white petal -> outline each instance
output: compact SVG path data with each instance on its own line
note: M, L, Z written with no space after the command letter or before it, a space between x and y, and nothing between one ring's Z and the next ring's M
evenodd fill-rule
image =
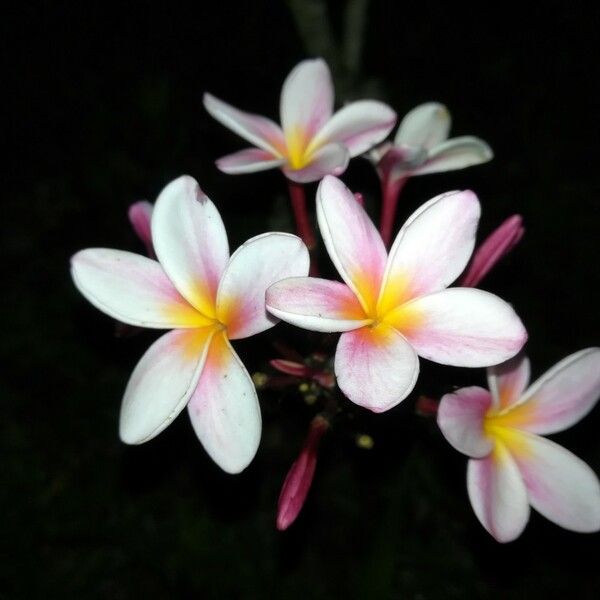
M438 408L437 421L444 436L451 445L460 452L474 458L482 458L488 455L493 447L493 443L485 433L483 427L483 421L487 412L491 405L491 395L487 390L474 386L459 389L442 397Z
M523 410L526 418L520 427L534 433L549 434L564 430L581 420L595 405L600 395L600 348L587 348L571 355L559 362L534 383L530 387L523 395L516 410Z
M339 282L307 277L294 277L277 282L268 289L266 297L267 309L275 316L289 323L312 331L331 332L339 332L348 331L359 328L372 322L366 316L357 298L350 288Z
M328 65L321 59L301 61L290 73L283 84L280 102L280 117L286 139L299 134L308 139L312 137L324 124L331 116L333 109L333 85Z
M447 138L451 124L451 120L450 113L444 105L434 102L430 102L419 105L406 114L401 123L397 132L394 143L399 146L420 147L429 149L439 144Z
M204 105L209 114L219 122L251 143L275 156L281 156L280 152L285 146L282 129L275 123L266 117L243 112L207 93L204 96Z
M268 329L277 324L277 319L267 313L265 305L265 294L267 289L276 282L286 278L304 276L308 274L310 261L308 250L300 238L290 234L273 232L254 237L240 246L232 256L220 284L217 297L217 313L219 321L227 326L228 338L233 339L245 338Z
M335 113L332 118L328 121L312 140L311 146L317 147L324 143L335 142L345 145L348 149L351 157L358 156L386 138L396 122L396 113L387 105L377 101L367 100L350 103Z
M493 452L487 458L473 459L469 460L467 472L467 485L469 497L476 516L488 532L499 542L509 542L519 537L528 522L530 512L526 488L516 463L509 452L501 443L497 443Z
M338 384L343 393L354 403L378 413L391 409L408 396L413 389L419 373L419 362L416 354L408 342L391 327L381 325L377 327L365 327L342 334L337 347L334 366Z
M317 214L320 231L330 257L343 279L354 292L367 312L374 310L380 288L387 256L381 236L364 210L356 200L351 191L339 180L333 177L326 177L321 183L317 191Z
M525 444L521 452L514 454L526 485L531 505L546 518L567 529L578 532L592 532L600 530L600 485L596 476L590 467L580 459L566 449L551 441L533 434L522 433Z
M487 162L493 158L493 152L488 144L482 140L478 138L470 136L464 136L448 140L431 149L427 159L423 164L412 171L412 175L420 175L461 169Z
M464 269L473 251L480 214L480 205L476 195L469 191L445 193L429 201L413 214L399 232L390 251L379 301L379 311L383 314L412 298L442 290L452 283Z
M479 367L492 365L506 360L517 354L525 343L527 336L524 326L510 305L493 294L472 288L452 288L425 296L409 302L384 318L406 337L420 356L443 364L467 367Z
M175 328L198 327L208 325L210 321L191 306L177 291L157 261L128 252L108 249L86 249L73 256L71 262L71 271L74 282L80 292L98 309L119 321L141 327L170 329Z
M198 384L188 404L188 412L196 434L210 457L224 470L229 473L238 473L245 469L255 456L261 437L261 422L260 407L253 382L243 364L229 343L224 333L219 333L213 339L207 359Z
M494 401L495 405L498 410L503 410L519 402L529 382L530 376L530 360L523 354L519 354L510 360L489 368L487 372L488 385Z
M168 184L161 193L155 205L152 220L153 242L158 259L169 277L182 295L201 312L210 317L215 317L215 302L218 285L229 258L228 242L224 226L216 207L200 189L197 182L191 177L183 176Z
M127 385L120 412L120 437L126 444L140 444L153 438L168 426L181 411L188 401L195 388L206 357L210 342L215 332L215 328L211 327L189 330L174 330L162 336L151 346L138 363L133 372Z
M217 168L223 172L229 174L239 174L252 173L280 167L285 163L285 159L276 157L271 153L261 149L253 148L249 148L226 156L221 158L216 161Z

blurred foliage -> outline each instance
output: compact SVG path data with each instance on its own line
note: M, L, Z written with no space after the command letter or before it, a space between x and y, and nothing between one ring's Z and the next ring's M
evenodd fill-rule
M112 322L89 306L74 290L68 274L68 256L82 247L103 246L142 251L126 221L126 208L134 199L154 198L166 182L185 171L195 176L221 209L233 248L250 236L272 228L291 229L282 177L274 172L228 178L214 168L213 159L241 147L239 140L203 113L201 98L205 89L249 111L276 116L280 85L292 66L305 56L302 39L285 2L198 4L194 14L166 6L111 12L104 5L26 4L3 22L9 68L5 70L9 152L2 205L2 254L8 272L3 291L1 458L2 462L0 594L2 598L371 598L596 598L600 584L597 566L598 536L569 534L534 514L521 540L502 547L479 526L467 502L464 459L445 444L434 423L413 414L417 394L439 396L454 386L484 382L484 374L424 363L414 396L385 416L352 409L323 440L315 484L300 519L285 535L275 532L275 508L281 483L302 442L313 411L294 393L261 392L265 431L258 456L247 472L234 478L223 473L207 459L184 415L154 441L140 447L124 447L117 438L118 407L126 379L154 333L116 340ZM478 134L493 146L497 159L479 168L411 180L404 193L399 222L427 198L447 189L471 187L483 203L482 236L510 213L522 212L528 229L522 244L483 286L513 302L530 330L529 352L537 375L569 353L598 342L598 126L590 83L596 68L597 7L551 3L514 12L490 5L464 15L435 3L370 2L360 74L379 83L371 89L403 114L422 100L445 101L454 115L456 134ZM282 324L270 333L236 345L250 370L266 371L274 339L285 338L304 353L312 351L315 338ZM600 472L599 410L557 438ZM377 180L367 161L356 159L344 177L352 188L365 194L370 213L378 214ZM326 5L334 36L343 46L344 1ZM356 447L357 432L375 439L371 450Z

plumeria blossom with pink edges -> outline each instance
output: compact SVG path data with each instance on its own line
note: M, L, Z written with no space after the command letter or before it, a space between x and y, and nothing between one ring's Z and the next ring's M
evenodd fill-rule
M496 364L514 356L523 346L527 335L522 323L510 305L496 296L474 288L447 288L463 271L473 250L480 211L479 201L471 191L452 192L435 197L416 211L400 231L388 256L379 233L350 190L337 178L327 175L320 184L317 193L317 214L319 227L329 255L345 283L310 277L292 277L276 283L267 290L267 308L274 315L292 324L311 330L326 332L342 332L335 355L334 369L339 387L350 400L375 412L387 411L404 399L414 387L419 371L419 356L447 365L474 367Z
M218 210L192 177L183 176L168 184L158 197L151 216L151 238L157 260L124 251L97 248L80 251L72 257L72 276L77 288L93 305L115 319L134 326L171 330L153 343L134 369L126 388L120 415L120 437L127 444L142 444L162 432L186 406L195 432L209 455L222 469L230 473L240 472L250 463L257 450L261 434L261 418L257 395L251 378L229 341L245 338L273 327L278 320L265 311L265 290L273 283L285 277L307 275L309 267L308 250L299 238L288 233L268 233L251 238L230 256L226 232Z
M327 174L341 174L346 168L350 158L362 154L386 138L396 122L396 113L388 106L375 100L363 100L350 103L334 113L334 91L331 75L327 64L321 59L301 61L290 73L283 84L280 101L280 113L281 127L273 121L265 117L243 112L207 93L204 97L204 107L219 122L242 137L254 146L219 159L216 164L221 171L231 174L251 173L273 168L281 168L289 180L299 183L317 181Z
M493 151L486 142L474 136L462 136L448 139L451 125L451 117L447 108L438 102L428 102L420 105L409 111L401 121L393 142L385 144L373 151L372 156L382 177L391 179L442 172L464 168L486 162L493 158Z
M479 387L466 387L441 398L438 414L438 424L449 443L460 452L470 457L467 472L468 494L476 516L488 532L499 542L510 542L520 535L528 522L531 506L545 517L562 527L577 532L592 532L600 530L600 482L590 467L566 449L542 436L563 431L578 422L593 408L600 395L600 348L588 348L566 357L528 387L530 372L530 361L523 355L488 370L489 391Z
M131 204L128 210L128 217L131 225L135 233L145 246L148 256L155 259L155 256L152 239L151 226L151 221L153 210L153 205L149 202L145 200L141 200Z

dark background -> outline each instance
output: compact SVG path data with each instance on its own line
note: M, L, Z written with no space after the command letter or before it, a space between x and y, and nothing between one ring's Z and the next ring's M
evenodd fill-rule
M304 512L288 532L279 534L273 524L281 482L299 447L313 412L296 394L261 393L265 433L256 460L240 477L225 475L206 457L184 415L154 441L140 447L124 447L117 437L118 408L127 377L155 333L117 340L112 322L82 300L69 279L68 259L76 250L94 245L142 251L126 220L127 205L140 198L154 199L165 183L185 172L194 176L220 208L233 246L270 228L290 228L284 182L278 172L232 177L217 172L213 160L246 145L205 114L201 100L205 89L239 107L276 118L281 83L291 68L308 54L285 2L197 3L194 13L170 6L109 9L55 2L51 8L30 4L3 16L5 128L4 195L2 202L3 303L2 354L0 589L1 598L509 598L598 598L598 536L570 534L533 513L527 531L514 544L498 545L476 521L466 497L465 459L446 444L432 421L414 414L414 399L419 392L438 396L456 385L484 382L484 373L425 365L413 396L385 416L352 410L324 440L315 483ZM598 343L598 106L596 101L598 8L554 2L511 9L484 4L480 12L459 13L456 4L373 2L369 10L361 79L341 81L345 98L370 94L388 101L401 115L420 102L439 99L452 110L455 135L476 134L489 142L497 155L490 164L448 174L413 178L402 195L399 222L428 198L447 189L472 187L483 202L482 235L515 211L524 215L527 231L523 242L482 285L513 303L530 331L528 350L537 376L570 352ZM557 439L600 471L599 410ZM272 333L236 346L251 371L265 368L265 359L278 355L269 346L278 335L299 340L300 350L312 349L305 336L282 324ZM343 179L366 194L372 214L377 214L377 180L368 162L356 158ZM343 1L328 5L335 34L342 32ZM376 443L371 451L356 448L355 433L370 432Z

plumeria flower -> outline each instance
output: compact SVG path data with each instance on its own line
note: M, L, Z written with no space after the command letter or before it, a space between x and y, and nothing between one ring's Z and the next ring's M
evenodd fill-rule
M485 239L475 251L467 268L459 280L459 285L466 287L476 287L498 262L512 250L521 239L525 232L523 224L523 218L519 215L513 215L507 219Z
M480 208L476 195L469 191L444 194L429 201L412 215L399 233L388 256L378 232L364 210L340 180L328 175L321 183L317 192L317 214L319 227L329 255L345 283L315 278L300 277L285 279L267 289L267 309L276 316L288 322L307 329L328 332L342 332L335 355L334 368L339 386L351 401L377 412L388 410L405 398L414 387L419 371L418 355L443 364L472 367L499 363L515 355L526 341L526 331L510 305L492 294L472 288L447 288L463 270L473 250Z
M265 311L264 297L266 288L281 278L308 274L309 264L308 251L298 237L283 233L268 233L249 239L230 258L227 237L219 212L192 177L183 176L170 183L161 193L154 207L151 224L152 240L158 261L128 252L106 249L89 249L78 252L72 259L72 275L77 288L94 306L120 321L136 326L171 330L155 341L134 369L126 389L120 413L120 437L127 444L140 444L153 438L166 428L186 405L195 432L211 458L226 472L236 473L244 469L255 455L261 434L261 419L257 395L250 376L230 344L230 340L245 338L271 328L277 321Z
M467 471L468 494L476 516L488 532L499 542L512 541L520 535L529 520L530 505L551 521L567 529L579 532L592 532L600 529L600 485L593 471L581 460L559 445L541 436L561 431L575 424L591 410L600 395L600 348L587 348L563 359L529 387L530 367L528 359L522 356L488 370L489 391L479 387L462 388L443 397L439 407L438 422L442 432L450 444L470 458Z
M460 169L486 162L493 158L493 153L489 145L479 138L472 136L464 136L448 139L451 123L450 113L444 105L434 102L428 102L420 105L411 110L401 121L393 143L386 144L374 150L371 156L385 176L394 178L427 174Z
M444 105L434 102L429 102L418 106L410 111L401 121L393 143L385 143L371 152L370 157L376 167L382 183L383 197L381 232L386 244L390 241L399 193L407 179L413 176L459 169L486 162L493 158L493 152L487 143L477 137L465 136L448 139L451 123L450 113Z
M243 150L218 160L216 164L221 171L231 174L249 173L274 168L281 168L287 177L294 182L302 183L320 180L325 174L340 174L346 169L349 159L365 152L388 136L396 121L396 114L390 107L378 101L368 100L352 102L333 114L334 92L330 72L326 63L321 59L302 61L293 69L284 82L280 100L281 127L268 118L243 112L208 94L204 95L204 106L215 119L251 143L255 147Z

